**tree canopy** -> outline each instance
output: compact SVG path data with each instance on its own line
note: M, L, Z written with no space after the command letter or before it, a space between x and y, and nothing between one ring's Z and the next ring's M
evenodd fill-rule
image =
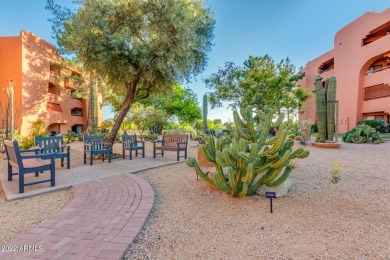
M236 66L234 63L230 62L225 63L225 67L220 69L205 80L206 86L214 91L208 94L211 106L213 108L222 106L223 101L231 102L229 106L236 108L241 106L254 105L260 108L266 106L280 110L284 110L289 114L297 111L303 104L305 100L309 97L309 93L299 87L298 82L304 75L302 72L297 72L295 67L288 58L276 64L273 59L267 55L260 57L251 56L244 63L243 67Z
M186 79L203 71L207 62L207 54L210 50L213 37L214 23L213 13L203 0L153 0L143 1L121 0L110 1L104 0L78 0L79 9L74 12L58 5L52 0L47 0L47 9L51 10L54 16L52 20L54 30L60 50L65 53L74 54L86 69L95 73L101 77L112 91L123 97L115 124L107 140L114 141L121 123L133 103L149 97L151 93L158 91L163 93L168 90L177 82Z
M159 96L151 99L150 104L156 108L160 109L166 113L169 119L172 119L172 117L176 117L180 122L189 123L193 123L198 119L202 118L201 110L199 106L196 94L190 89L184 88L179 84L175 84L173 87L172 92L165 96Z

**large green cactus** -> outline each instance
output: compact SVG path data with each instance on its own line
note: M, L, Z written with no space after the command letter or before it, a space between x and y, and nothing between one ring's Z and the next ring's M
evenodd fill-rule
M200 150L204 158L214 164L216 171L212 177L203 172L194 158L187 159L187 165L195 168L196 173L204 180L213 186L233 196L245 196L254 194L262 185L273 187L281 184L287 179L291 172L290 160L296 158L304 158L308 156L309 152L300 148L292 152L292 147L294 143L293 136L287 136L287 132L291 127L291 121L283 122L284 116L282 113L275 122L272 122L274 111L267 109L265 113L261 111L256 112L261 122L258 125L254 122L252 106L248 106L247 108L240 111L241 116L235 111L233 115L235 127L228 126L229 134L225 133L223 137L215 139L213 136L206 136L204 144L200 146ZM273 138L268 138L269 128L278 128L277 134ZM228 169L226 178L223 171L224 166Z
M326 83L327 103L327 140L329 140L333 141L334 137L335 125L335 109L336 103L335 105L336 97L336 76L332 76L327 79L325 85Z
M314 83L316 98L316 111L318 131L320 136L320 141L330 140L328 141L333 141L334 136L335 124L335 120L336 82L336 77L332 76L327 79L325 83L325 89L323 88L322 83L322 77L319 75L315 75L314 79Z
M322 77L319 75L315 75L314 80L315 91L316 97L316 112L318 131L321 140L325 141L327 139L326 130L326 117L327 119L326 110L326 97L325 92L322 85Z

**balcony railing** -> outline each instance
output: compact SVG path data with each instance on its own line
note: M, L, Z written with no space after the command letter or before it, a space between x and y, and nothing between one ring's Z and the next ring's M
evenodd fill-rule
M390 65L379 69L368 71L367 70L366 75L370 75L384 70L389 69L390 69Z
M329 71L335 69L333 68L327 68L329 69L321 70L320 69L319 74L321 74Z
M380 98L390 96L390 87L389 85L381 84L379 85L373 86L365 88L365 93L364 100L368 100Z

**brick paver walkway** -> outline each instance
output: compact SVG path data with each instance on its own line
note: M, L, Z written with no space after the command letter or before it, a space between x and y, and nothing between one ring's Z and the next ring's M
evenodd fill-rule
M151 186L141 178L132 174L123 174L115 176L74 185L75 191L75 197L70 204L55 214L49 219L45 220L8 243L9 249L17 249L13 252L0 252L0 259L121 259L128 248L142 228L152 208L154 201L154 192Z

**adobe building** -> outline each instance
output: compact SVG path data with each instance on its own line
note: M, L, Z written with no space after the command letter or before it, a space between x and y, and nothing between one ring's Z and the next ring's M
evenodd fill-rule
M74 94L76 87L71 81L64 79L64 76L81 75L77 70L60 66L62 59L54 46L28 31L22 31L19 36L5 37L0 37L0 101L2 105L0 113L4 120L4 108L7 96L3 90L9 86L8 79L14 80L14 101L15 129L19 129L22 136L28 135L31 124L39 119L43 121L45 125L52 134L64 134L70 129L77 133L81 133L86 130L88 119L88 100L76 98ZM102 120L102 100L100 96L98 99L98 125Z
M357 122L361 120L378 119L383 119L389 122L390 102L390 8L380 13L376 12L368 12L355 20L337 32L334 38L334 48L326 53L307 63L304 69L305 77L300 81L301 87L311 90L314 89L313 82L315 74L321 75L324 82L329 76L334 75L337 79L337 99L339 102L339 132L342 133L350 130L355 127ZM300 120L312 119L316 123L315 106L315 94L308 101L307 106L299 117Z

